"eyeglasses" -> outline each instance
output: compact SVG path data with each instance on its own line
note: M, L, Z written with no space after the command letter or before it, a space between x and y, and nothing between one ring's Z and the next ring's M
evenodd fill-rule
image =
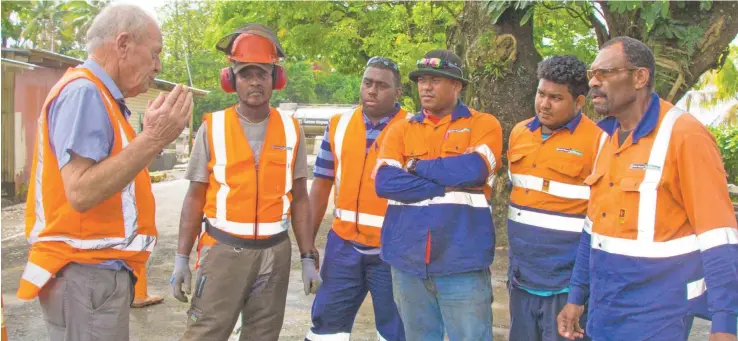
M396 71L399 71L399 68L396 63L389 59L384 57L375 56L375 57L370 58L366 65L367 67L373 64L381 64L390 68Z
M604 80L607 75L615 72L626 71L632 71L637 70L640 68L619 67L617 68L607 68L595 69L587 70L587 76L588 80L595 78L600 81Z
M455 64L439 58L425 58L417 61L417 66L420 68L432 68L436 69L451 68L455 68L462 71L461 67Z

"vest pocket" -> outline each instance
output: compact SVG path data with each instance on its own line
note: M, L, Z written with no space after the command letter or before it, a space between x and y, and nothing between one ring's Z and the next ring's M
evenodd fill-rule
M560 173L569 177L576 178L582 173L583 167L581 163L576 162L572 160L552 160L547 163L547 167L555 172Z

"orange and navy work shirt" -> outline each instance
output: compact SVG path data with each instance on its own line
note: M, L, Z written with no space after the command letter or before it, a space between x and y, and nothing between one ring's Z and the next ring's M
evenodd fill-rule
M541 122L535 117L519 123L514 127L509 139L508 158L512 189L508 213L508 230L510 262L508 278L513 285L529 290L557 293L568 290L569 282L573 268L591 189L583 182L591 172L594 156L597 151L593 142L599 137L602 131L595 123L580 112L567 124L554 132L547 138L543 138Z
M727 190L726 175L715 140L704 126L692 116L662 100L654 92L650 105L639 123L621 146L618 141L619 122L613 117L608 117L598 125L608 133L596 142L600 149L592 174L585 181L591 188L585 229L571 282L570 303L583 304L589 297L590 307L586 330L593 339L641 340L664 335L669 329L680 325L686 315L698 315L712 320L712 333L736 333L738 306L738 228Z
M502 134L500 124L494 116L471 109L459 102L453 113L434 122L421 113L392 125L382 143L377 164L375 183L377 196L389 199L382 230L381 241L382 245L381 256L385 261L403 271L424 279L429 275L444 275L484 269L492 263L494 247L494 228L488 198L495 173L500 167L499 163L502 146ZM415 158L419 159L412 174L405 170L408 161Z

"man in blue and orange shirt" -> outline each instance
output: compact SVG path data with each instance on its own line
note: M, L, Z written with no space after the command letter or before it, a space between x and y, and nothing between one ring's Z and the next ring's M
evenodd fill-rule
M591 174L584 182L590 186L590 200L574 271L567 305L558 317L559 332L571 340L585 333L598 341L619 340L686 341L695 315L712 320L710 341L735 341L738 311L738 228L727 190L726 174L716 142L707 129L695 118L662 99L653 91L655 63L651 50L640 41L627 37L618 37L604 44L588 73L595 112L609 116L598 124L606 133L596 143L599 149ZM588 321L584 331L578 321L589 299Z
M392 266L392 277L395 300L404 324L407 340L439 341L444 339L444 329L451 340L492 340L491 281L488 267L492 263L494 254L494 228L487 195L499 165L502 143L501 125L493 116L468 108L459 99L461 90L468 82L463 76L460 58L447 49L428 52L409 77L417 83L423 109L419 114L390 127L381 147L376 174L376 189L379 196L389 199L381 236L382 246L381 257Z
M405 340L402 323L393 299L390 265L380 259L380 235L388 200L376 196L372 171L375 165L380 145L390 126L404 120L407 114L397 102L401 94L399 66L391 60L381 57L373 57L367 63L360 89L361 106L353 112L332 117L323 139L316 161L313 182L310 193L312 225L316 234L324 217L332 188L335 196L334 221L328 235L321 277L324 281L317 292L312 308L312 326L305 339L310 341L331 340L349 340L356 315L367 294L371 293L374 309L378 340L393 341Z
M537 73L539 80L535 102L536 116L517 124L513 129L509 139L508 158L512 189L508 213L509 263L508 275L511 321L510 340L543 341L563 340L556 329L556 317L566 303L571 275L589 198L589 188L582 183L591 171L595 147L593 143L601 132L594 122L581 112L588 89L585 64L573 56L554 56L539 63Z

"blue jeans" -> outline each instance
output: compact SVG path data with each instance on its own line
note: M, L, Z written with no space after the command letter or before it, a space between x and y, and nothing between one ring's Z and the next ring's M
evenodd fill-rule
M445 331L451 341L492 341L492 290L490 274L488 269L444 276L430 276L426 279L421 279L392 267L392 274L394 299L404 324L406 341L443 341Z
M567 341L564 337L560 336L558 332L557 317L567 302L568 294L564 293L545 297L532 294L520 288L510 285L509 289L510 297L509 303L511 322L509 338L510 341ZM580 326L586 329L586 310L580 320ZM590 337L586 336L577 341L590 341Z
M377 331L382 340L393 341L405 341L403 326L393 299L391 272L388 264L382 261L378 255L370 255L359 253L351 243L341 238L331 229L329 233L325 250L324 262L321 268L323 283L317 291L312 308L312 327L304 339L310 341L333 340L348 340L358 311L368 293L371 293Z

